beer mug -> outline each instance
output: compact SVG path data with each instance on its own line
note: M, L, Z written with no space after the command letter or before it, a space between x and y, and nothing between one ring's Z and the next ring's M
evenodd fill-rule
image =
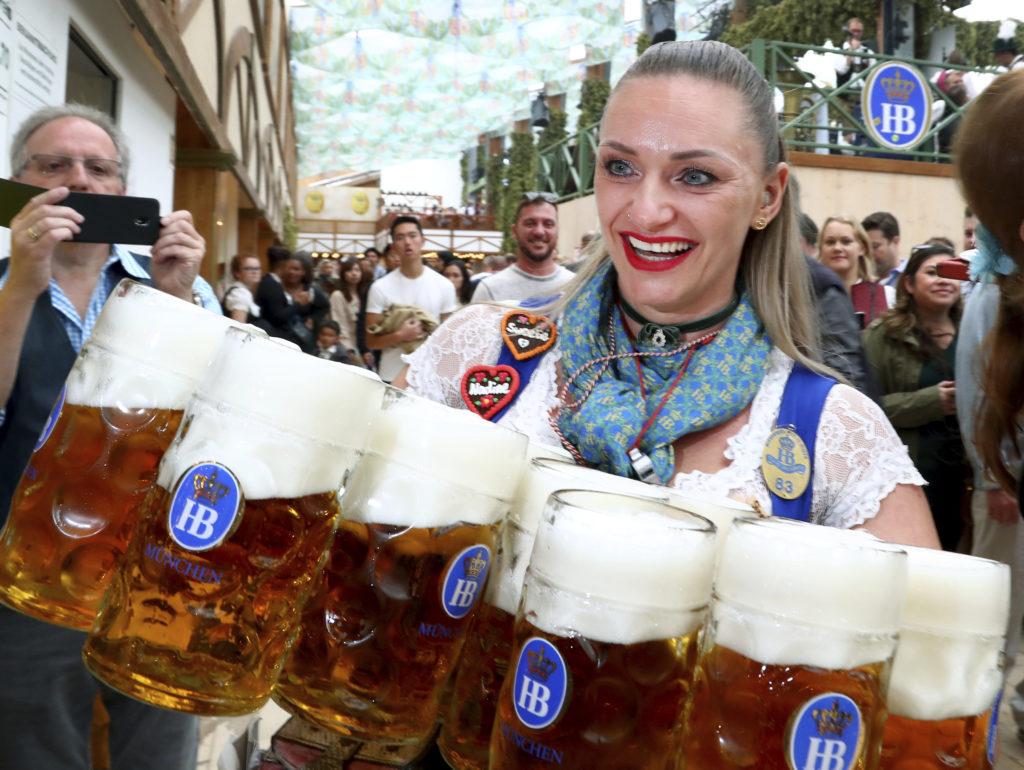
M691 687L699 634L707 614L715 549L714 526L707 520L652 499L602 492L570 490L554 492L545 508L530 559L514 629L514 642L508 673L502 685L491 740L490 769L497 770L543 766L672 768L679 748L680 728Z
M869 770L877 767L886 710L886 688L900 624L907 581L906 552L866 533L787 521L739 519L733 523L716 570L710 622L701 653L680 766L688 770L750 768L761 770Z
M287 648L299 627L296 608L316 584L338 520L338 493L346 473L354 467L383 396L384 383L365 370L307 355L275 341L230 329L188 405L181 428L160 463L156 484L144 500L135 536L105 596L83 652L88 669L112 687L148 703L198 714L223 716L253 712L266 702Z
M389 388L360 465L351 476L342 501L342 517L321 585L302 610L302 629L273 694L277 702L287 710L317 724L364 741L389 744L417 743L433 731L438 714L437 700L461 650L466 631L490 569L497 530L522 471L528 439L476 416Z
M134 514L155 478L158 462L177 431L187 401L224 333L235 322L150 287L125 279L113 290L79 354L12 499L10 513L0 537L0 601L35 618L82 630L90 628L117 561L126 550L134 528Z
M716 563L723 550L726 538L731 529L732 522L738 518L745 519L758 519L758 514L750 505L731 498L690 490L682 490L667 488L669 504L705 518L714 523L716 530Z
M512 646L513 627L531 550L545 504L552 493L563 489L584 489L622 493L668 500L667 488L582 467L556 459L535 458L529 463L517 489L510 512L499 535L501 543L484 598L471 625L454 677L454 688L438 739L439 749L449 765L460 770L487 766L491 734L499 691L507 670Z
M906 547L909 558L909 577L904 617L892 670L880 768L890 770L920 767L960 768L964 770L989 770L995 765L995 743L999 693L1003 684L1002 658L1009 607L1010 569L1006 564L944 551Z

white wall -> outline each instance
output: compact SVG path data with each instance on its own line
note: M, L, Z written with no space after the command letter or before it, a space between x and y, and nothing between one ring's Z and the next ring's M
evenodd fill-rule
M128 194L157 198L164 213L172 209L174 172L172 152L176 102L173 90L148 56L141 50L115 0L0 0L0 44L7 44L11 52L10 65L4 70L0 47L0 108L5 151L0 159L0 173L6 177L11 173L7 150L12 135L22 120L40 106L64 102L69 25L73 24L107 66L119 78L118 123L127 136L132 159L128 180ZM9 230L1 229L0 238L3 254L8 250ZM11 11L8 24L7 7Z

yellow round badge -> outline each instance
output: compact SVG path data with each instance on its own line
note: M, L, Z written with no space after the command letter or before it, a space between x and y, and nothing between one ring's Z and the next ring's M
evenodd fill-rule
M791 500L800 497L806 489L810 479L810 459L806 445L797 433L790 427L779 427L772 431L765 445L762 457L761 467L762 473L769 490L781 498Z
M363 215L368 211L370 203L367 195L362 192L357 192L352 196L351 203L352 210L358 215Z
M306 195L305 200L305 205L308 211L313 214L319 214L324 208L325 201L323 193L317 190L313 190Z

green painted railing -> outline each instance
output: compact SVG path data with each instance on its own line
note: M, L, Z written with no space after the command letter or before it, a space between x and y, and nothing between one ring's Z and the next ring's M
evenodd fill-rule
M769 82L783 94L783 108L779 115L780 127L792 151L896 158L926 162L949 163L950 155L938 151L938 132L962 116L962 109L931 83L933 102L943 102L946 108L941 118L933 121L931 127L916 147L910 150L894 150L875 146L859 117L860 88L869 72L870 67L836 89L823 88L813 83L813 76L802 71L796 63L808 51L845 55L849 52L820 47L758 39L742 50ZM592 193L598 127L594 124L539 152L537 189L555 193L564 201ZM861 55L875 62L898 61L915 65L927 78L937 69L956 69L968 72L982 72L974 68L867 52ZM863 137L864 145L847 143L840 139L845 136Z

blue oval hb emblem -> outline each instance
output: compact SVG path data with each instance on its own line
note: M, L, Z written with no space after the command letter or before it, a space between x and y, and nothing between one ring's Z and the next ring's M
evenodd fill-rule
M522 724L531 729L543 729L552 724L560 715L569 690L570 674L561 655L555 646L545 639L538 637L531 637L526 641L517 659L513 689L514 707L518 718Z
M238 480L229 469L217 463L201 463L191 467L180 478L172 496L168 514L168 529L174 541L183 548L192 551L205 551L220 545L233 533L240 519L239 514L242 507L242 494Z
M476 545L463 550L452 559L445 573L442 585L442 604L446 614L455 619L461 619L469 613L481 593L488 573L490 558L490 551L486 546Z
M857 760L862 745L863 721L857 704L849 697L839 693L832 692L817 696L804 704L791 721L789 744L787 748L787 761L792 770L849 770Z
M930 128L932 98L928 80L913 66L897 62L888 62L876 66L868 76L860 99L865 125L874 140L880 145L893 149L912 149L919 143Z
M64 404L66 396L66 384L62 388L40 435L36 443L33 451L38 451L46 442L52 433L58 421L60 413Z

